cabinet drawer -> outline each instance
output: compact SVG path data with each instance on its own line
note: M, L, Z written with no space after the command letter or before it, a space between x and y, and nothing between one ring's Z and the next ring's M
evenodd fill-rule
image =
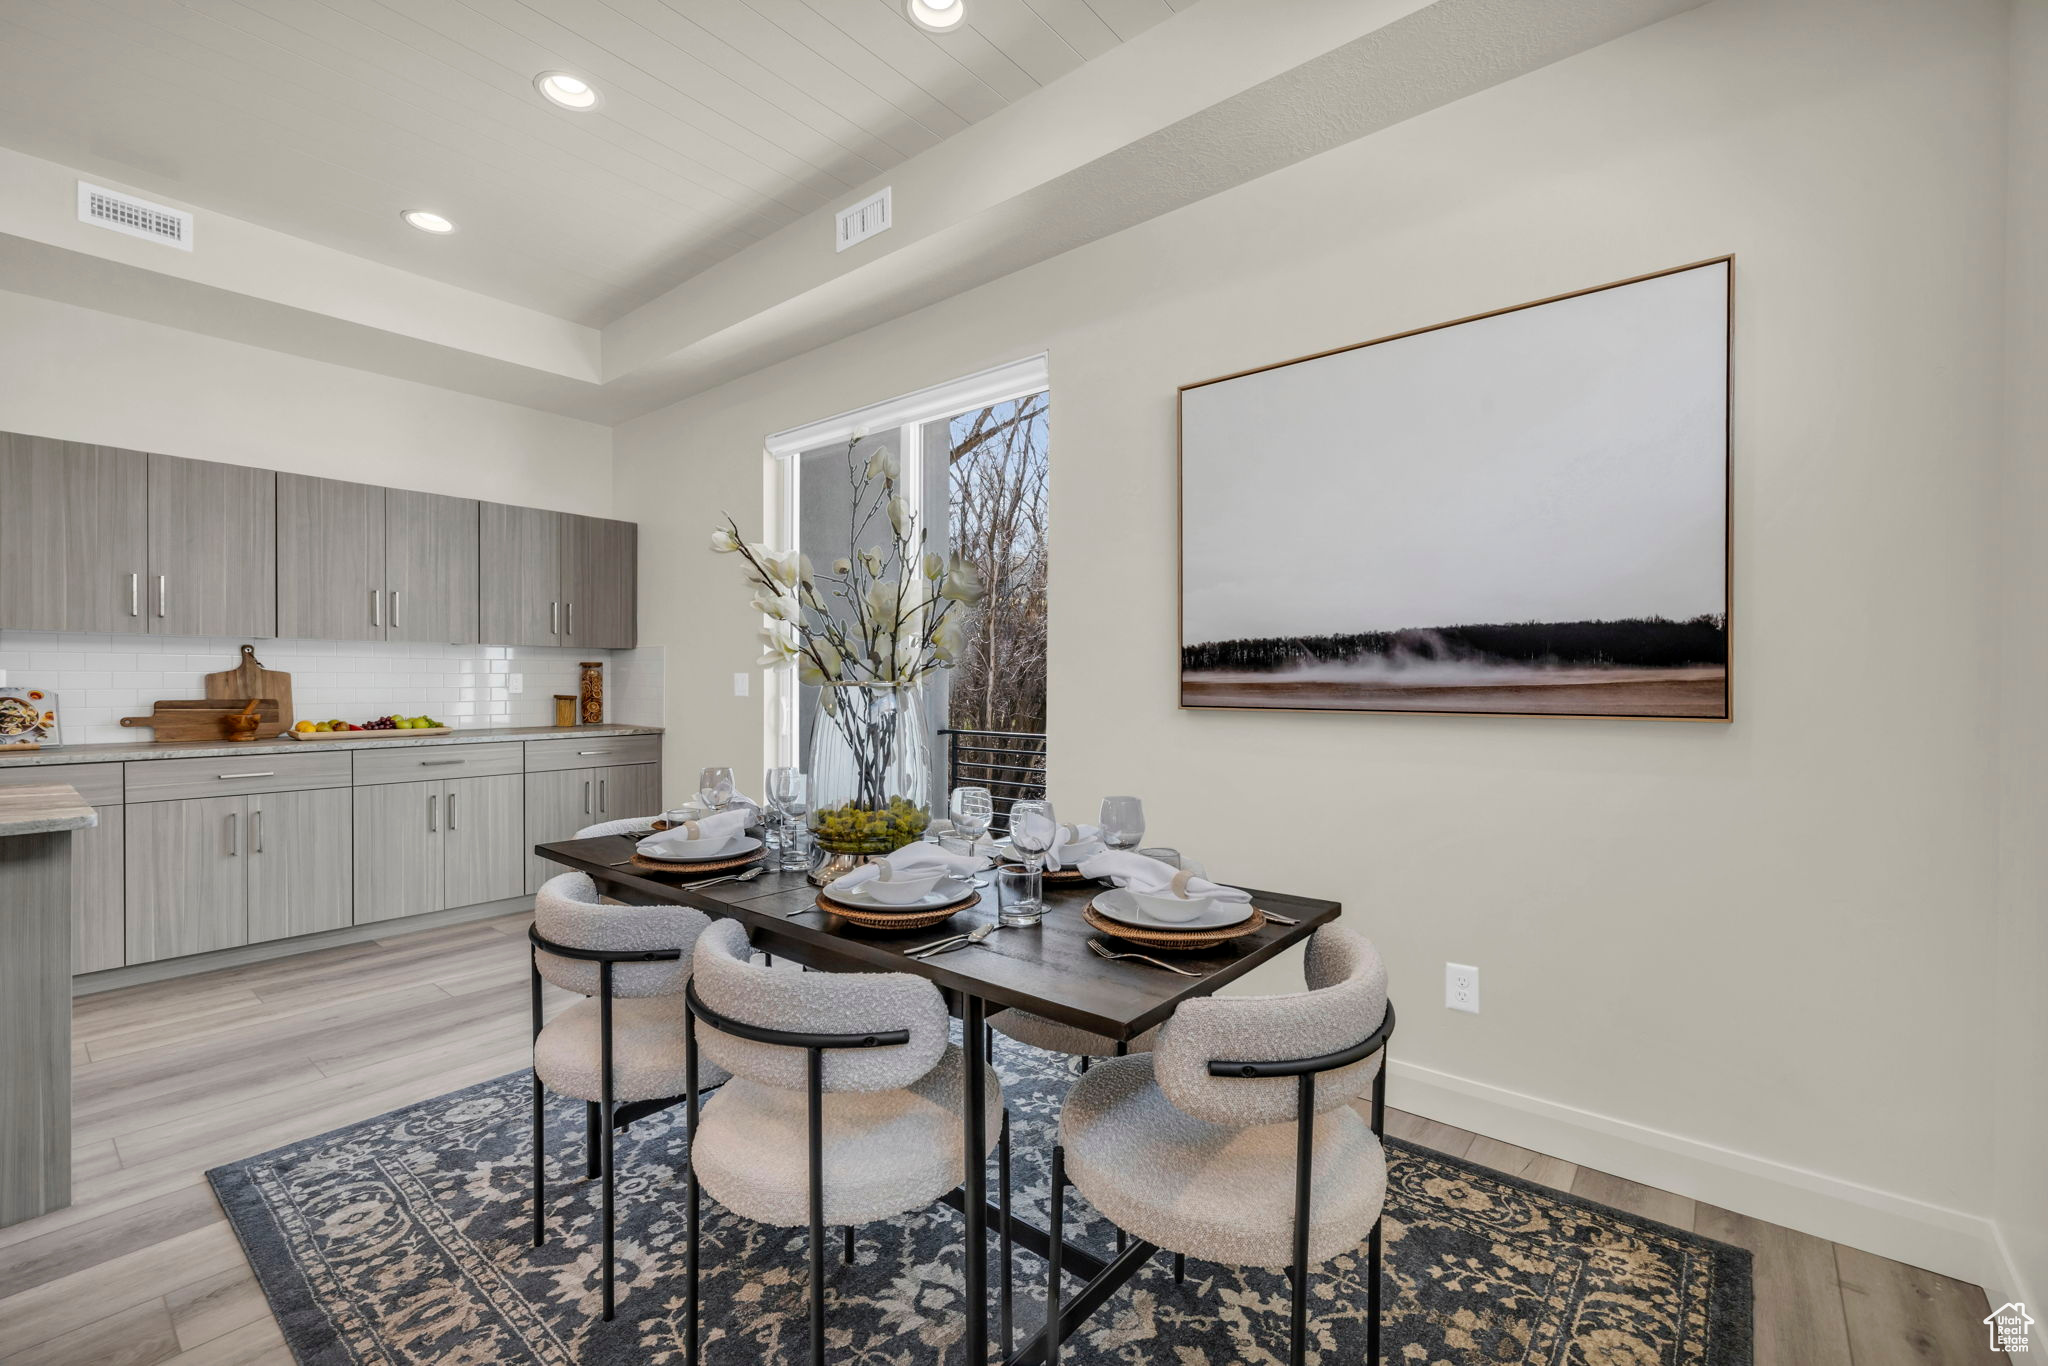
M254 754L244 757L169 759L124 764L127 799L132 803L349 786L351 782L351 756L343 751L298 755Z
M582 739L572 737L525 742L525 768L528 773L658 762L661 758L661 735L615 735Z
M123 800L122 764L110 762L27 766L0 768L0 786L67 784L74 788L87 803L94 806L122 804Z
M388 783L520 774L523 766L522 745L517 742L475 743L357 751L354 755L354 782L358 787Z

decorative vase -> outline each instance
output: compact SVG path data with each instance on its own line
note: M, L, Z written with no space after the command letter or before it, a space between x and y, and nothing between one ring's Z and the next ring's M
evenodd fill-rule
M830 689L830 708L821 706L813 726L810 754L810 808L806 819L816 849L809 878L822 886L873 856L885 854L920 839L928 825L931 773L922 689L881 686L844 686Z
M586 661L579 664L581 672L579 684L581 723L587 725L602 724L604 709L603 661Z

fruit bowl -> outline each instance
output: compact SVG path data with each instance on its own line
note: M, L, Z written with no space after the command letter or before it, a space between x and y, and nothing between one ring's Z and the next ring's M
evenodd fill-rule
M341 738L373 738L388 734L396 736L419 737L449 734L452 729L427 716L409 717L385 716L363 723L349 723L336 720L321 722L302 720L285 733L295 740L325 740Z

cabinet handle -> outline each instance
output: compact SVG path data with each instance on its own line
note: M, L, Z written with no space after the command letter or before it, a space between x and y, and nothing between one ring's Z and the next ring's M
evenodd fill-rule
M128 576L130 580L130 597L129 616L134 617L140 617L140 573L132 573Z
M590 756L607 754L611 752L609 749L594 749L596 750L576 751L578 757Z
M565 603L565 618L566 626L564 634L573 635L573 600Z
M451 790L447 795L447 829L452 832L459 830L457 811L457 793Z
M560 601L551 601L551 618L550 635L560 635Z
M438 810L439 794L430 794L428 804L428 828L430 832L438 832Z
M608 801L606 793L606 780L601 778L598 782L598 804L600 813L608 811Z
M372 589L369 593L373 626L382 627L382 593L378 590Z
M400 590L390 590L390 626L396 630L400 625Z
M592 780L586 779L583 783L583 799L584 815L592 815Z
M431 760L419 761L421 766L448 766L453 765L458 766L466 764L467 760L456 758L451 759Z
M159 619L166 617L167 607L167 576L161 574L156 576L156 585L157 593L156 614Z
M218 780L226 780L264 778L276 775L274 771L223 773L217 775Z
M228 856L233 857L239 856L239 825L240 817L239 813L230 813L227 818Z
M258 808L250 814L250 826L251 854L263 854L262 829L262 810Z

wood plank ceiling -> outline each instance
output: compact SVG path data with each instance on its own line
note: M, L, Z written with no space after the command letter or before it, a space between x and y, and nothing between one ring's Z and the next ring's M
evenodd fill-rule
M0 145L585 324L601 325L780 228L1159 22L1195 0L971 0L965 25L940 36L916 28L898 0L62 0L0 0ZM534 91L535 76L558 69L588 79L604 97L595 111L556 109ZM456 235L432 239L399 221L408 208L429 208L456 221Z

